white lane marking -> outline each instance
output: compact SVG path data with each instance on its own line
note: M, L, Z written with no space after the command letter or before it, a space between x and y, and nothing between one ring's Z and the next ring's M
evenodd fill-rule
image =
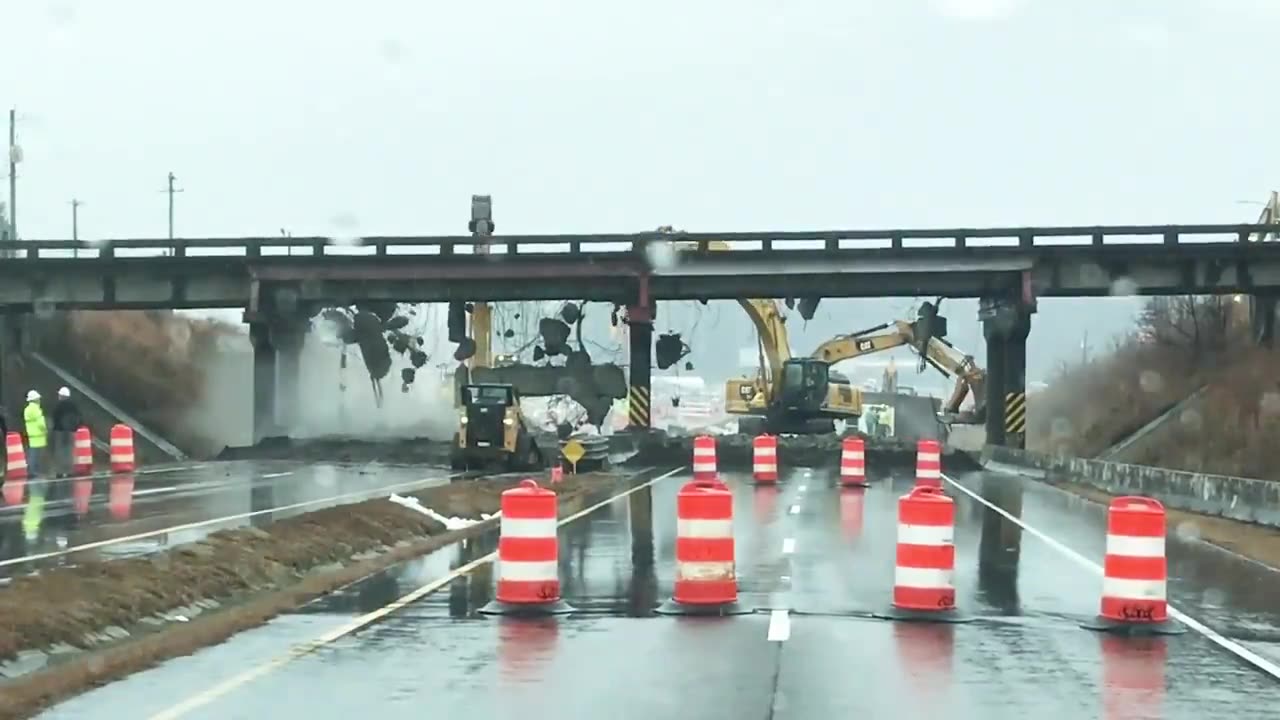
M311 641L295 646L286 654L247 670L166 709L150 716L148 720L172 720L179 718L260 677L372 623L444 587L459 577L497 559L496 551L456 568L445 575L415 589L378 609L353 619L346 624ZM558 525L563 526L603 507L683 471L686 467L679 467L558 521Z
M445 475L417 479L372 489L352 492L276 507L172 526L151 531L77 545L54 551L34 554L22 557L0 560L0 567L50 558L59 557L75 553L197 528L273 513L286 511L350 498L363 497L368 499L401 489L415 488L443 479L447 479L453 475Z
M800 510L800 506L797 504L790 506L789 510L789 514L794 515L798 514Z
M1220 647L1274 678L1280 680L1280 667L1178 610L1170 604L1168 608L1169 615ZM1023 530L1044 542L1077 564L1101 576L1104 571L1102 566L1057 540L1028 525L1002 508L998 507L952 478L944 474L942 479L981 504L1017 525Z
M807 487L807 485L802 484L798 486L798 492L802 493L806 491Z
M782 549L783 554L791 554L795 552L796 544L795 538L788 537L783 540Z
M178 490L178 486L168 486L170 487L150 488L134 491L132 494L134 497L167 492L172 492Z
M783 642L789 639L791 634L791 625L788 610L772 610L770 616L770 620L768 628L767 641L772 642Z
M289 476L293 474L290 470L286 472L280 472L265 474L261 476L260 475L261 479L269 479Z

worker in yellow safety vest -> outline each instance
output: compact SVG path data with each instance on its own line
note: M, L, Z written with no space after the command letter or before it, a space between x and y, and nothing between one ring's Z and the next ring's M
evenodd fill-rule
M41 396L36 390L30 390L26 395L27 404L24 410L23 416L28 446L28 472L31 477L38 477L42 469L44 457L48 442L47 428L45 414L40 402Z

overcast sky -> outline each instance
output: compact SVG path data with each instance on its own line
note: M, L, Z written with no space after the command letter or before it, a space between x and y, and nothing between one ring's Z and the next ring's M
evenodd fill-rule
M28 239L69 236L71 198L80 198L81 237L161 237L166 231L165 176L178 174L178 235L393 234L464 232L471 193L492 193L499 232L638 231L664 224L700 231L1040 224L1150 223L1252 220L1274 182L1271 165L1280 150L1273 71L1280 0L936 0L669 1L635 5L582 0L445 3L428 0L224 0L214 3L143 0L10 2L5 2L0 102L17 107L24 158L19 174L18 231ZM1102 336L1126 323L1134 304L1122 300L1101 314L1096 300L1067 311Z

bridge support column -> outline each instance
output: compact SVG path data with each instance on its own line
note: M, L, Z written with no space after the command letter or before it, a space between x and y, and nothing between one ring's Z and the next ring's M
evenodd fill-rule
M307 328L305 324L292 322L287 324L276 325L272 327L272 342L276 349L276 375L277 389L275 413L279 428L286 432L293 432L299 417L299 380L302 349L305 343Z
M266 322L250 322L249 329L250 340L253 347L253 438L255 443L276 433L275 420L276 396L276 349L269 326Z
M651 426L651 396L653 313L652 306L646 297L644 303L627 307L626 321L629 327L630 343L628 406L629 417L628 428L634 430L648 430Z
M1024 449L1026 429L1026 396L1025 389L1026 343L1030 330L1030 316L1034 311L1034 306L1024 302L1014 302L985 298L980 303L979 316L984 326L984 335L987 341L986 427L988 444Z

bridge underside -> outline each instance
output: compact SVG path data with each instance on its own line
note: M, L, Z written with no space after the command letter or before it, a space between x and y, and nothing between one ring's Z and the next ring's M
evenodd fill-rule
M571 258L520 256L490 260L412 256L343 258L343 262L305 262L297 258L143 258L88 260L38 259L0 262L0 306L21 312L42 309L261 308L292 303L341 304L371 300L411 302L548 300L575 299L628 303L636 300L641 277L650 270L642 260L605 253ZM905 258L885 250L836 257L822 251L774 253L728 251L688 257L672 268L652 271L647 294L654 300L729 299L754 296L831 298L936 295L951 297L985 297L1020 291L1027 272L1037 297L1239 293L1280 290L1280 257L1270 253L1224 259L1221 251L1197 252L1196 246L1181 246L1173 253L1158 245L1087 253L1034 254L988 249L976 254L945 250Z

